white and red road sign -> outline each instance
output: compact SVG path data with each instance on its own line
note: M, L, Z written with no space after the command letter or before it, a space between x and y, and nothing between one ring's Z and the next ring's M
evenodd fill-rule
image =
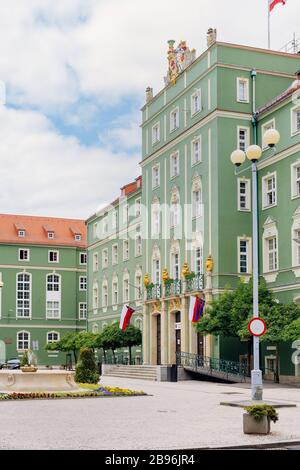
M264 320L260 318L253 318L249 321L248 325L248 329L250 333L254 336L259 337L266 333L266 324Z

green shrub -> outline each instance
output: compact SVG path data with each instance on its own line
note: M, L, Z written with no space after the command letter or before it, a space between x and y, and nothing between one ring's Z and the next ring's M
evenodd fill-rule
M83 383L97 384L99 380L99 374L97 368L93 349L89 348L81 348L80 353L79 360L76 366L75 379L76 382Z
M23 367L29 365L28 358L28 352L26 349L23 354L20 362L20 366Z
M260 420L263 416L267 416L269 419L275 423L279 419L278 414L274 407L273 407L269 405L263 404L261 405L254 405L246 407L245 408L249 415L253 416L255 419Z

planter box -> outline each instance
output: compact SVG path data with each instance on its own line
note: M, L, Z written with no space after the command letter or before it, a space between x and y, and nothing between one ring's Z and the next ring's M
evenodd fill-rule
M24 372L37 372L38 368L37 370L37 367L33 366L21 366L21 371Z
M252 416L246 413L244 414L243 415L243 430L244 434L263 434L265 435L270 433L270 419L266 416L264 416L260 419L256 419Z

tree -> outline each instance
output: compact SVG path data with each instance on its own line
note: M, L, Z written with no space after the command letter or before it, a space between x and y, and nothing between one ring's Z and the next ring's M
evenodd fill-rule
M140 329L132 325L129 325L123 333L123 346L128 347L129 349L129 362L131 365L132 361L132 347L141 345L142 343L142 334Z
M97 342L97 335L89 332L81 331L83 332L70 332L61 337L59 341L47 344L44 348L48 350L52 350L64 352L73 352L75 364L77 363L77 359L79 350L84 347L95 349Z
M99 375L96 364L95 359L94 350L91 348L80 348L80 355L79 360L76 366L75 379L76 383L82 383L97 384L99 380Z
M115 349L119 348L123 346L123 334L120 328L118 323L115 323L108 325L105 327L100 335L99 342L101 345L104 351L107 350L111 349L113 355L114 361L115 363Z

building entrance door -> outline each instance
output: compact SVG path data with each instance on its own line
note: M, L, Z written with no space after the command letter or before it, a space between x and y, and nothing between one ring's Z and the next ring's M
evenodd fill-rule
M157 365L161 365L161 316L159 315L157 315L157 330L156 328L157 334Z
M201 356L204 356L204 337L198 333L197 334L197 354Z
M175 317L175 338L176 350L176 354L181 352L181 314L180 312L176 312Z

